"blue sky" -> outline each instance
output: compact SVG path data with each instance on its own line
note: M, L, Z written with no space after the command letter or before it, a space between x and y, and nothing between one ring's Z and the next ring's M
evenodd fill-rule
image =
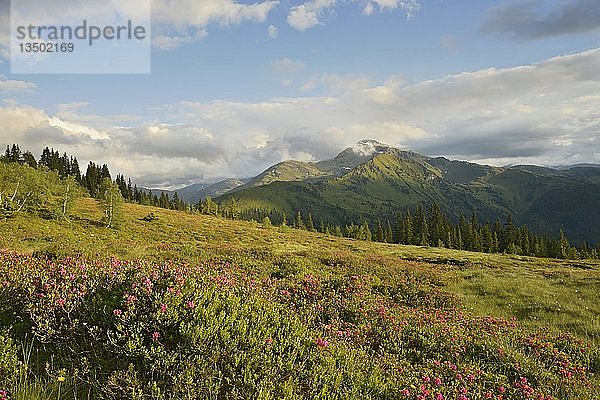
M600 161L600 81L600 4L595 0L551 1L335 0L242 2L233 0L179 0L169 9L167 0L153 0L154 43L151 75L11 75L7 49L8 7L0 8L0 22L5 33L0 35L0 142L16 141L38 154L45 145L108 164L146 186L174 187L197 181L255 174L271 164L289 158L311 161L334 156L338 151L360 139L371 138L430 154L500 165L525 162L549 165Z

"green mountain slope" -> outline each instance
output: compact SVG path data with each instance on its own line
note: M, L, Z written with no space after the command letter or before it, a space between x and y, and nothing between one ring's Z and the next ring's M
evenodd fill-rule
M586 240L596 243L600 238L600 214L597 210L600 201L600 168L582 167L560 170L534 166L520 166L501 168L426 156L389 147L381 147L372 153L356 157L353 161L361 160L357 165L340 170L335 175L332 168L327 173L317 168L302 169L297 163L284 163L300 173L286 175L281 181L305 181L301 182L279 182L275 186L262 176L254 181L261 183L252 188L240 187L238 191L221 196L220 201L234 200L240 209L260 208L293 214L297 211L312 213L315 219L344 224L353 221L358 222L364 219L373 221L379 218L391 218L397 211L422 205L427 207L436 202L451 218L457 218L461 213L468 216L474 211L483 219L505 218L510 213L518 224L526 224L537 233L556 234L560 228L575 242ZM349 158L353 149L347 149L335 159L321 164L330 167L337 160ZM279 163L273 170L285 171ZM300 163L312 167L320 164ZM321 179L313 179L321 173Z

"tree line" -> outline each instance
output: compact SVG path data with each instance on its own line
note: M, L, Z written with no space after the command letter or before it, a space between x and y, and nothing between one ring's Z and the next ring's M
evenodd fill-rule
M104 214L102 221L109 227L116 227L120 220L123 198L117 184L110 179L110 174L106 165L98 168L91 162L86 175L81 175L77 159L47 148L44 149L38 162L30 151L22 152L18 145L7 146L4 156L0 156L0 217L6 218L20 212L33 212L45 217L68 220L72 215L76 199L87 193L92 194L99 204Z
M393 218L344 224L333 224L323 220L316 224L309 210L305 218L299 210L289 219L285 212L258 208L242 209L233 198L218 204L209 197L192 204L181 199L176 192L171 196L162 191L159 196L146 189L140 189L122 175L117 175L113 182L108 166L89 162L85 174L81 174L77 158L45 147L38 162L30 151L21 152L18 145L7 146L4 156L0 156L0 161L26 166L33 170L43 170L47 175L39 176L21 169L21 181L32 181L33 188L27 191L24 184L12 182L14 190L12 194L5 189L10 179L4 181L4 190L0 185L0 206L5 214L17 210L27 209L26 204L41 206L42 201L32 193L44 193L43 180L55 183L44 190L52 194L44 197L62 200L62 209L54 207L53 214L67 218L75 198L81 195L79 187L98 200L105 214L104 221L109 226L116 226L121 218L121 205L124 201L164 208L236 219L259 221L268 225L276 225L362 240L412 245L441 247L487 253L505 253L531 256L569 259L586 258L600 258L600 241L593 247L585 241L580 247L572 246L562 230L555 236L533 234L525 225L517 226L509 214L504 221L480 221L475 212L468 218L461 214L457 221L452 221L437 204L433 204L427 209L421 206L396 212ZM29 193L19 197L16 193L22 191ZM7 176L6 167L3 174Z
M286 214L273 210L254 208L238 213L241 219L260 221L267 224L285 225L298 229L304 229L347 238L388 243L437 247L488 253L502 253L549 258L575 259L584 258L600 258L600 241L593 248L587 241L578 246L572 246L562 229L556 236L535 234L530 231L526 225L516 225L510 213L502 222L499 217L493 221L480 221L475 212L468 218L461 214L456 222L452 221L437 204L432 204L429 209L419 205L414 208L397 212L394 218L371 221L364 220L360 223L351 222L345 225L332 224L322 220L317 226L314 222L311 212L307 212L304 219L302 212L297 211L292 221L288 222Z

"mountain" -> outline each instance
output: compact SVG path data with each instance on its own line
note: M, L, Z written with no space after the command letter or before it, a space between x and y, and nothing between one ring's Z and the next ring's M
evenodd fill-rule
M359 142L352 148L346 149L333 159L316 162L305 162L292 160L281 162L270 167L244 185L237 187L232 191L235 192L246 189L270 184L274 182L315 182L343 175L357 166L367 161L376 155L391 149L391 147L373 140L364 140Z
M204 183L198 183L187 186L177 190L148 189L159 197L163 191L171 197L176 192L180 198L189 203L196 204L199 200L203 200L208 197L215 198L220 196L234 189L247 183L247 179L228 178L212 184Z
M558 169L534 166L494 167L436 157L431 157L398 149L373 141L362 141L346 149L333 159L314 163L287 161L271 167L245 185L220 197L219 202L233 202L240 211L258 208L283 212L290 216L300 210L305 216L310 210L316 222L323 221L343 224L365 220L391 219L397 211L412 209L418 205L428 207L435 202L451 218L456 219L462 214L469 217L473 211L482 219L505 219L509 213L518 224L526 224L532 231L556 235L560 228L575 242L586 240L594 243L600 240L600 167L589 165Z

